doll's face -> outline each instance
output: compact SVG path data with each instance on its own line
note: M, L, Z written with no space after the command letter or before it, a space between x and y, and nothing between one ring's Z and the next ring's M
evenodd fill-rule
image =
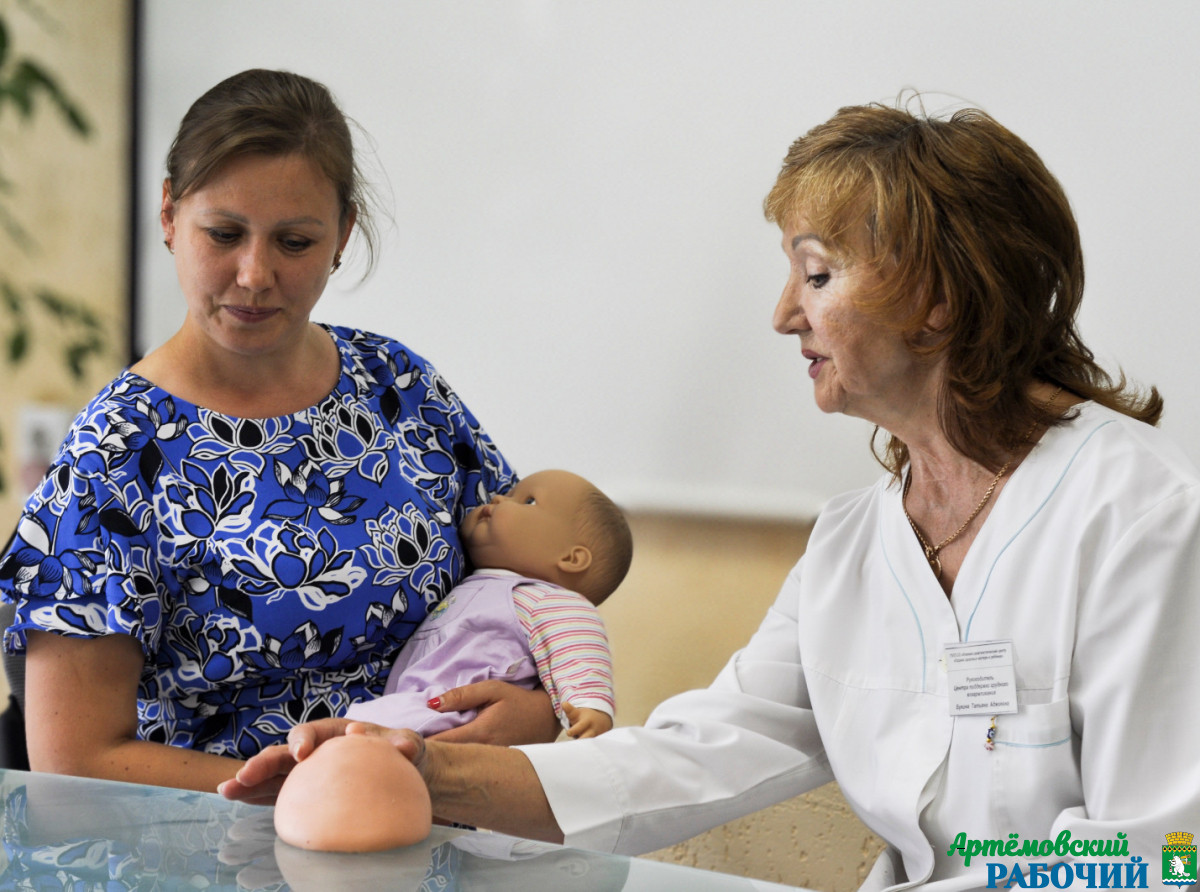
M554 580L559 561L569 557L574 549L582 546L579 523L587 497L595 491L591 484L579 476L560 470L549 470L535 473L523 479L506 495L494 496L492 501L471 511L460 526L460 535L474 567L504 569L534 578Z

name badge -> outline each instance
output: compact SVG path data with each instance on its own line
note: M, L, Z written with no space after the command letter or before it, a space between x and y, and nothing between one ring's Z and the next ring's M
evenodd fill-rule
M996 715L1018 712L1013 657L1013 645L1011 640L946 644L944 657L949 687L949 715Z

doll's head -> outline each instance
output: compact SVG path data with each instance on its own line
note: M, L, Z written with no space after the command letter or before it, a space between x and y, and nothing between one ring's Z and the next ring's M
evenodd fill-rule
M460 535L470 559L477 568L506 569L528 577L545 580L577 592L598 606L617 588L628 570L632 554L632 536L622 512L611 500L585 479L564 470L545 470L523 478L508 494L495 496L489 503L472 510L461 524Z
M426 785L415 766L388 741L380 737L349 733L332 739L317 747L309 757L296 764L278 793L273 819L276 831L283 841L303 849L338 852L380 851L414 844L426 838L431 831L431 801Z

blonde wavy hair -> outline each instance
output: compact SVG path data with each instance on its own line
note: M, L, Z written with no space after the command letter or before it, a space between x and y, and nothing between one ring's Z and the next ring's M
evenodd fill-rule
M1019 446L1033 423L1058 424L1067 419L1049 413L1029 396L1032 382L1044 381L1148 423L1157 425L1164 403L1155 387L1145 394L1128 386L1122 373L1116 381L1099 366L1078 332L1076 318L1083 294L1084 269L1078 228L1063 188L1029 146L983 111L965 108L941 120L899 107L871 104L844 108L793 143L763 207L767 219L782 226L802 215L833 254L848 262L868 264L878 275L879 284L855 296L862 311L903 334L916 351L945 359L946 376L939 400L940 423L946 436L963 455L997 471ZM875 455L897 477L909 457L905 444L889 434L881 450L873 436ZM943 301L945 322L932 330L928 324L932 310Z

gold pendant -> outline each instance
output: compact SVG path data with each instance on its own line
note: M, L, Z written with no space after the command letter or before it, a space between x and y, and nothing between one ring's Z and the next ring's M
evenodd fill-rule
M925 547L925 554L928 562L935 575L935 578L940 579L942 572L942 566L938 552L931 547Z

